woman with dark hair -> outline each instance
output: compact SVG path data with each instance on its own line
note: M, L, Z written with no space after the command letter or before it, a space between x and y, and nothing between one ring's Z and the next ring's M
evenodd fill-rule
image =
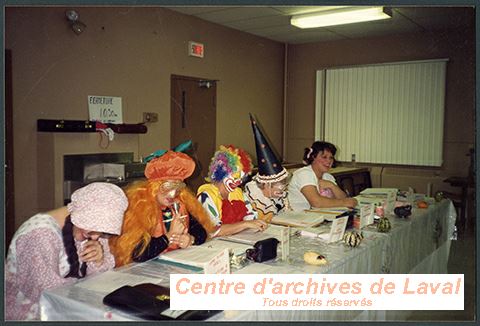
M310 148L305 148L303 162L306 166L295 171L289 184L288 191L288 198L291 206L294 211L298 211L308 209L312 207L318 208L339 207L356 207L357 201L352 198L347 198L347 196L337 185L334 177L327 172L332 166L336 152L336 148L333 144L322 141L315 141Z
M21 225L15 234L10 245L5 268L6 278L6 320L31 320L40 319L39 299L43 290L74 282L87 275L113 269L115 264L114 258L109 249L107 236L120 234L123 220L123 215L128 205L127 199L122 189L112 184L106 183L92 183L74 192L68 205L43 213L36 214Z

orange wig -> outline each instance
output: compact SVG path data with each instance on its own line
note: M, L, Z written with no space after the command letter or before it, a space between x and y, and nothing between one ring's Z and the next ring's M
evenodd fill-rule
M140 243L143 243L139 253L143 253L151 239L151 235L154 231L157 225L159 217L162 213L156 197L160 187L166 180L150 180L132 183L125 191L129 202L128 210L125 212L121 236L110 238L110 246L116 262L116 268L132 262L132 255L136 246ZM193 216L206 230L208 234L214 232L215 228L207 213L194 195L189 189L185 187L180 191L179 198L180 202L186 207L187 212Z

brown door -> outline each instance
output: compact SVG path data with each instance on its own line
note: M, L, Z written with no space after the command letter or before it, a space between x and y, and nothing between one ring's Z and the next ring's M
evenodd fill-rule
M6 49L5 52L5 176L6 180L5 197L5 233L6 237L5 242L5 254L7 253L9 245L15 231L14 197L13 159L13 118L12 111L13 113L12 86L12 61L11 50Z
M171 93L172 97L171 110L171 148L187 140L191 140L193 144L193 148L187 153L195 159L197 167L193 174L186 182L194 192L201 184L206 183L204 179L208 173L208 166L216 148L216 81L191 77L171 75Z

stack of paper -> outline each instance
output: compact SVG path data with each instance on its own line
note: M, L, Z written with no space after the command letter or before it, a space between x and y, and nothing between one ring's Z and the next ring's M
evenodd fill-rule
M357 200L358 204L358 207L361 207L363 205L368 205L372 204L376 206L381 206L383 205L384 197L375 195L367 194L363 194L365 195L360 195L353 197Z
M360 193L361 196L365 196L374 197L382 201L382 205L385 204L385 213L389 214L393 213L393 210L395 206L395 202L397 197L398 189L396 188L367 188Z

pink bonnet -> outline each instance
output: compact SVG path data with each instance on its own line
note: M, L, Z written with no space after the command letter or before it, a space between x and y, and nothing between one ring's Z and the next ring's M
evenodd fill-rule
M102 232L119 235L121 232L124 214L128 206L128 200L125 194L121 188L113 184L109 183L95 182L77 190L71 195L71 203L68 204L68 210L70 213L72 223L76 226L85 230L92 231Z

